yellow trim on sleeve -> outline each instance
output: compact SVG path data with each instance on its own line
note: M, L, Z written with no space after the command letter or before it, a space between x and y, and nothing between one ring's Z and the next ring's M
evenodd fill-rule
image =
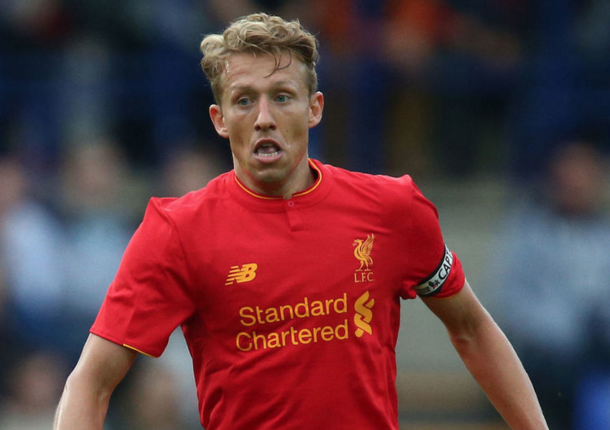
M145 355L149 357L155 358L157 358L152 355L138 349L127 344L123 344L122 346L123 346L130 349L135 351L141 354Z

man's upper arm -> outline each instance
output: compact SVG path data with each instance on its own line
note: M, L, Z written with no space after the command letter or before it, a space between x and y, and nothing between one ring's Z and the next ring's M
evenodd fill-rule
M137 352L109 341L94 334L90 334L84 347L79 360L71 376L72 379L78 379L82 382L92 384L102 392L110 394L130 369L138 354Z
M445 325L452 335L468 335L480 324L491 318L477 298L466 280L464 286L458 293L450 297L441 299L432 297L428 298L422 297L423 301L428 307Z

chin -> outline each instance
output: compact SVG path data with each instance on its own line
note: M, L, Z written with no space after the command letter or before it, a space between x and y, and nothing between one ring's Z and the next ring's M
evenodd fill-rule
M285 176L283 173L279 172L266 172L258 176L257 180L261 183L263 183L268 185L275 184L280 184L284 182Z

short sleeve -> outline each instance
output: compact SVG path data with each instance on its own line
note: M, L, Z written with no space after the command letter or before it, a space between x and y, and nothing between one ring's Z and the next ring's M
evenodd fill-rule
M191 315L194 307L188 289L189 285L185 257L175 226L164 206L165 199L151 199L142 222L127 247L115 279L111 285L90 332L113 342L155 357L160 356L166 347L171 333Z
M458 293L464 285L465 277L461 264L456 254L449 249L444 241L440 226L437 209L421 192L408 176L403 179L409 187L407 200L408 204L404 216L406 227L405 247L406 251L406 264L412 269L403 285L401 296L405 298L412 298L416 296L446 298Z

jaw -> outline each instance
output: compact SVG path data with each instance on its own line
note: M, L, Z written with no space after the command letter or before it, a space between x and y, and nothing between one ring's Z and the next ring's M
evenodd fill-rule
M313 176L310 171L307 152L300 157L299 161L293 164L289 164L286 160L285 153L281 150L278 155L271 157L265 156L261 157L252 155L247 165L242 165L234 158L235 169L239 179L247 186L253 190L265 195L290 197L294 193L301 191L309 187L313 182Z
M284 163L281 163L281 155L273 157L253 157L253 161L245 170L247 175L255 186L268 195L272 191L281 189L290 178L292 169Z

